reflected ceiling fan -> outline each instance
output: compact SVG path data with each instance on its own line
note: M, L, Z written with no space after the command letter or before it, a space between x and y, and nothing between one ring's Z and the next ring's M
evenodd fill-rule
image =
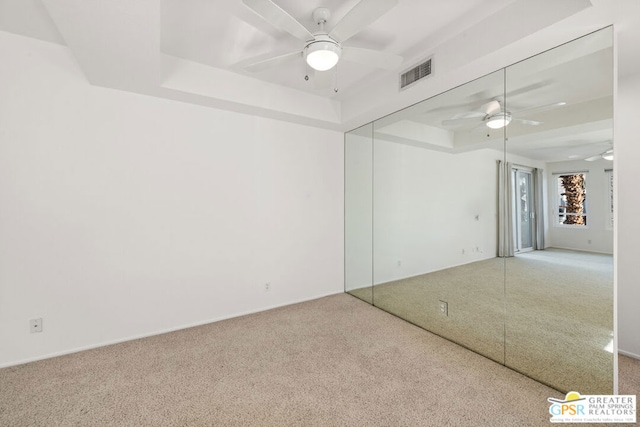
M566 102L560 102L521 109L513 112L504 108L503 103L500 99L494 99L482 105L477 111L462 113L451 119L441 121L443 126L460 127L472 126L476 127L483 124L492 129L499 129L509 125L512 121L527 125L539 125L543 122L525 119L518 117L523 113L536 113L560 107L566 105Z
M329 31L325 31L325 25L331 16L328 8L319 8L315 9L312 16L318 27L318 31L313 33L285 11L270 0L243 0L244 4L276 28L289 33L302 41L301 49L289 53L251 62L243 68L249 71L257 72L287 63L303 57L308 65L316 71L324 71L332 69L342 59L377 68L394 69L398 67L403 60L401 56L374 50L343 46L345 41L378 19L397 4L399 0L362 0L358 3Z
M585 158L584 159L585 161L589 161L589 162L603 159L606 160L612 161L614 158L614 153L613 146L605 151L599 154ZM610 145L612 145L612 141L605 141Z

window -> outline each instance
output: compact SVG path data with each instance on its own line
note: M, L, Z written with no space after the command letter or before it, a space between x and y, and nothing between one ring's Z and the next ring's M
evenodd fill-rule
M612 230L614 221L614 185L613 170L605 170L605 174L607 182L606 186L608 193L607 201L608 205L607 214L608 212L607 219L607 229Z
M557 216L558 220L557 225L579 226L587 226L586 185L586 173L573 173L571 174L561 174L557 176L557 195L558 205Z

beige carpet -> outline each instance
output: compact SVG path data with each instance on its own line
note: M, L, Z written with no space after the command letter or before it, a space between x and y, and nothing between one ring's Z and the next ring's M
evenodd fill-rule
M171 333L0 370L0 426L21 426L548 426L548 397L564 397L560 393L498 364L345 294L341 294L305 303ZM638 362L620 364L625 369L633 372L631 385L638 391Z
M477 352L564 392L574 390L586 394L610 394L613 389L613 354L605 348L611 343L613 327L613 263L610 255L553 249L526 253L510 258L495 258L383 284L370 288L350 291L356 296L366 301L374 300L376 306ZM448 316L441 315L438 304L439 300L448 301Z

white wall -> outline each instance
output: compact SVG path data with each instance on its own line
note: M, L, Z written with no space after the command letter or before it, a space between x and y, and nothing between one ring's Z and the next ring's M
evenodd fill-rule
M340 133L91 86L87 84L65 47L0 32L0 315L0 367L225 318L343 291L343 137ZM29 334L29 319L43 317L44 333ZM263 290L266 281L272 282L270 292Z
M613 229L609 228L609 189L605 169L613 169L613 162L605 160L601 160L590 162L579 160L573 161L548 163L545 171L548 184L548 207L547 212L550 219L549 232L547 246L568 249L613 254ZM586 172L587 208L587 227L580 227L560 226L556 224L557 184L558 175L552 175L556 173L573 172L582 171Z
M637 116L640 109L640 74L618 81L618 96L615 113L615 163L617 210L616 222L617 232L617 243L616 250L617 264L618 346L621 353L640 358L640 291L640 282L638 278L638 264L640 257L640 200L638 186L640 179L640 121Z
M487 149L453 154L380 140L376 140L374 151L374 283L381 283L405 277L409 277L496 256L497 232L497 160L503 156L500 152Z

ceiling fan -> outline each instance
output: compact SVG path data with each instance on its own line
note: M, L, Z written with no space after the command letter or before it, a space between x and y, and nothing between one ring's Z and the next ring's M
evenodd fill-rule
M314 10L312 16L319 29L314 34L271 0L243 0L244 4L276 28L287 32L304 42L299 50L281 55L252 62L244 67L248 71L257 72L286 63L303 57L308 65L316 71L324 71L332 69L340 59L355 62L376 68L395 69L401 64L403 57L393 54L372 50L346 46L342 44L351 37L378 19L397 4L399 0L362 0L358 3L328 32L324 27L330 17L330 11L326 8L318 8Z
M525 119L518 117L523 113L535 113L555 108L566 105L566 102L560 102L521 109L513 112L504 108L503 103L500 99L494 99L480 106L479 110L463 113L451 119L441 121L443 126L459 127L470 126L476 127L483 124L492 129L499 129L509 125L512 121L527 125L539 125L543 122Z
M606 160L612 161L614 158L614 152L613 147L612 147L596 155L584 158L585 161L589 161L589 162L603 159ZM612 146L612 141L605 141L608 145Z

